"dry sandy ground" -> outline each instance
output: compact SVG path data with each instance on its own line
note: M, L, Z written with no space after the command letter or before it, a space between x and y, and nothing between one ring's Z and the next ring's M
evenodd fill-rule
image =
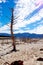
M35 45L34 43L29 44L29 43L27 44L26 42L25 44L19 44L19 45L16 45L16 48L18 51L17 52L12 52L12 53L5 55L1 56L2 52L0 52L0 65L4 65L5 62L11 63L12 62L17 60L23 60L23 63L24 65L43 65L43 62L42 61L39 62L39 61L37 61L37 58L42 57L43 58L43 51L40 51L41 48L43 48L43 42L38 41ZM5 47L4 46L2 47L4 50L1 49L1 48L0 49L3 51L4 51L4 54L6 53L6 51L8 51L9 50L9 48L7 50L5 50L5 47L8 47L5 45ZM11 46L11 44L7 46ZM10 49L12 49L12 47ZM1 46L0 46L1 47ZM5 51L4 50L5 50ZM7 65L7 64L6 65Z

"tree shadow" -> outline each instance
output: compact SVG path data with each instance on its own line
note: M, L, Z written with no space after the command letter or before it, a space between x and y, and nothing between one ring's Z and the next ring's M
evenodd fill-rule
M0 56L3 56L9 54L13 52L16 52L20 50L18 50L14 51L14 49L12 50L11 51L6 53L7 54L3 54Z

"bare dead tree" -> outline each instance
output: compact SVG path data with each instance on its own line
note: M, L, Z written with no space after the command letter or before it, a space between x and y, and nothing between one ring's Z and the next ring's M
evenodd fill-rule
M11 20L11 28L10 26L11 32L11 36L13 48L13 51L16 51L15 40L15 38L13 32L13 23L15 22L14 19L14 13L13 15L14 10L13 7L11 13L12 13Z
M19 16L14 18L14 8L10 8L8 7L10 9L11 13L11 20L8 16L5 16L9 19L10 19L10 29L12 42L13 47L13 51L17 51L16 48L15 41L15 37L13 31L13 26L16 22L15 21ZM9 26L8 24L7 26Z

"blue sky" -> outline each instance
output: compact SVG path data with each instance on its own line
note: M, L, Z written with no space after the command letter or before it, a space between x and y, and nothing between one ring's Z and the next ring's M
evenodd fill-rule
M6 0L4 3L4 0L2 0L2 3L0 3L0 11L2 11L2 13L0 13L1 14L3 15L1 17L0 15L0 20L3 26L4 25L5 25L10 22L11 16L11 12L10 8L14 8L16 4L15 5L14 0ZM2 8L1 9L1 7L2 7Z
M16 23L13 27L14 33L22 33L26 32L30 33L43 34L43 0L0 0L0 33L10 33L10 27L11 13L11 8L14 8L14 18L18 17L17 18L16 21L15 19ZM8 27L8 25L9 25L9 26Z

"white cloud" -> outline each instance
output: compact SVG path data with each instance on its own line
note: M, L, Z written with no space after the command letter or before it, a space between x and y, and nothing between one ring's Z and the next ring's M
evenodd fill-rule
M15 31L15 33L25 33L23 32L32 33L39 34L43 34L43 26L39 25L38 27L32 30L29 29L24 31L22 30Z
M41 17L43 17L43 9L39 11L40 12L33 17L29 19L31 20L23 20L23 17L19 16L21 17L18 17L17 22L14 26L15 29L20 29L22 27L26 27L27 24L30 24L35 22L41 19ZM41 14L42 12L42 15ZM22 14L21 13L21 15L22 15Z
M0 28L0 33L10 33L10 27L6 25L4 25L4 26Z
M5 0L0 0L0 3L3 3L1 2L5 3L7 1Z
M36 4L37 6L43 4L43 0L36 0Z
M19 0L17 3L16 7L14 11L14 13L16 17L19 16L17 19L17 23L16 26L19 27L17 26L21 27L27 25L25 24L33 23L30 21L33 21L34 23L35 20L41 18L38 16L32 17L31 20L25 21L24 19L28 14L29 16L29 13L33 11L36 7L35 6L31 1L32 0ZM37 18L36 19L36 17L37 17Z
M22 33L26 32L31 33L42 34L43 34L43 26L41 25L40 25L32 30L31 31L28 27L26 31L25 29L25 31L20 29L19 24L18 27L15 27L15 24L14 26L14 30L18 30L13 32L16 33ZM9 33L10 35L10 27L6 25L0 28L0 33Z
M29 12L30 13L37 8L31 1L32 0L19 0L14 11L15 16L19 16L17 19L18 22L23 22L25 17L27 17L28 14L29 16ZM39 17L37 14L31 18L31 22L33 20L34 21L38 19L40 19L40 15ZM29 21L30 21L30 20L29 19ZM25 23L24 22L24 24L25 24Z
M31 0L18 0L17 5L16 3L16 7L14 11L14 16L19 17L17 19L17 23L13 26L14 30L18 30L13 32L16 33L21 33L26 32L35 33L40 34L38 33L42 34L43 32L42 28L43 30L43 26L41 26L41 25L36 28L32 30L31 30L27 28L29 30L25 30L25 31L20 29L20 28L25 27L26 27L27 24L30 24L36 22L36 21L41 19L42 16L43 18L43 9L41 9L38 13L28 20L24 20L25 16L26 17L33 11L40 6L35 7L37 6L33 3L32 2ZM10 29L10 27L6 25L0 28L0 32L3 32L10 33L9 27ZM2 0L0 0L0 1L1 1Z
M42 17L43 17L43 10L42 8L39 12L39 16Z
M43 34L43 26L39 25L38 27L30 31L32 33Z
M33 11L35 9L35 5L30 2L32 1L28 0L19 0L17 3L16 7L14 11L14 15L16 12L16 16L20 16L19 19L19 20L22 19L23 20L28 14L29 16L29 13Z

